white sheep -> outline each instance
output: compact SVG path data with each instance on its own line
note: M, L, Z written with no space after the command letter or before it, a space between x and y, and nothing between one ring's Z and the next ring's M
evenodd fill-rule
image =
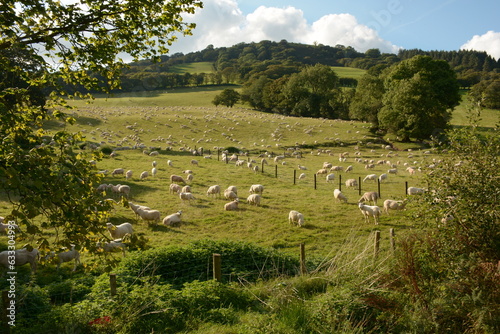
M329 183L329 182L334 180L335 179L335 175L333 173L329 173L331 174L326 175L326 182Z
M425 192L425 189L416 187L408 187L407 192L408 195L414 195L421 194Z
M333 193L334 194L334 198L338 201L342 202L347 203L347 199L343 193L338 189L335 189Z
M227 190L234 192L237 196L238 192L237 187L235 186L229 186L226 190Z
M261 195L257 194L250 194L247 198L247 203L252 205L259 206L260 204L261 199Z
M195 198L192 193L188 192L187 193L181 192L179 194L179 198L184 201L188 201L189 205L191 202L191 200L195 200Z
M157 173L157 168L155 167L153 167L151 171L151 175L154 177L156 177Z
M206 194L208 195L206 196L211 196L216 197L216 196L220 197L220 186L218 185L213 185L209 187Z
M301 173L298 178L301 179L305 179L306 178L306 174L305 173Z
M124 237L124 236L128 234L131 235L133 234L133 228L131 224L127 222L116 226L109 222L105 224L111 236L111 238L115 239L119 239Z
M352 187L354 188L358 186L358 181L355 179L349 179L345 181L346 188L347 187Z
M173 167L173 162L170 160L168 160L167 163L168 166Z
M397 174L398 172L397 168L392 168L388 170L387 173L390 174Z
M381 174L378 178L379 182L381 183L386 180L388 179L388 175L385 173Z
M112 173L112 176L119 175L123 175L125 172L123 168L116 168L118 169L114 169Z
M173 193L177 194L181 192L182 190L181 186L177 184L173 183L171 185L170 183L169 189L169 193Z
M126 174L125 175L127 180L131 179L133 174L133 171L131 170L127 170Z
M181 223L181 218L182 212L180 209L179 211L173 214L171 214L167 216L163 219L163 224L169 226L175 226Z
M377 179L377 175L375 174L368 174L363 180L363 182L365 182L369 180L376 181Z
M249 192L252 193L262 194L264 190L264 186L259 184L253 184L255 185L251 185Z
M378 192L372 191L370 192L365 192L362 197L357 201L359 202L372 202L376 205L379 198Z
M75 245L70 245L72 246L70 250L58 253L57 256L58 261L57 266L57 270L59 270L62 263L69 262L73 260L75 261L74 264L72 271L75 271L77 267L80 262L80 253L75 249Z
M12 251L7 250L0 252L0 264L9 269L12 265L17 266L21 266L29 263L31 267L31 271L35 274L37 267L37 261L39 258L39 253L37 249L33 249L32 251L29 251L25 248L21 249L16 249L12 255ZM14 254L14 258L10 257Z
M372 206L366 205L362 203L359 203L358 206L364 217L366 222L369 222L369 216L373 216L375 224L378 224L378 219L380 215L380 208L377 206Z
M181 183L185 184L186 183L184 179L180 176L176 175L171 175L170 178L171 182Z
M140 175L140 180L142 180L148 177L149 175L149 174L147 171L143 171Z
M152 210L149 207L145 206L137 205L131 202L129 202L129 205L132 210L133 210L137 217L138 215L139 217L139 213L136 211L139 209L148 210Z
M152 163L152 167L157 167L157 161L153 161Z
M159 211L157 210L153 210L149 209L138 208L136 212L140 216L142 220L144 220L148 222L151 221L155 223L161 220L161 215Z
M190 161L191 164L194 165L198 166L198 161L193 159L193 160Z
M194 178L194 175L192 174L188 174L186 179L188 180L186 181L192 182Z
M234 200L237 198L237 194L233 191L229 189L226 189L224 192L224 197L225 199Z
M239 202L238 198L233 201L225 204L224 206L224 210L229 211L233 211L238 210L238 202Z
M0 217L0 233L9 233L8 230L15 230L19 232L22 232L17 224L7 224L3 223L4 219L3 217Z
M118 188L118 193L121 194L125 195L128 198L130 194L131 189L130 186L126 185L119 185Z
M113 252L119 249L121 249L123 254L123 256L125 256L127 245L121 241L123 240L121 239L117 239L107 242L103 243L99 242L95 245L99 248L103 248L104 252Z
M297 211L293 210L292 209L289 213L288 219L290 224L296 223L299 227L303 226L304 224L304 218L303 214Z
M389 213L389 209L392 210L402 210L404 209L406 205L406 201L397 201L388 199L384 201L383 206L384 210L388 215Z
M187 185L186 185L182 187L180 192L189 193L187 192L192 192L191 190L191 186Z
M345 172L347 173L348 172L352 172L353 168L352 164L351 166L350 164L347 168L346 166Z

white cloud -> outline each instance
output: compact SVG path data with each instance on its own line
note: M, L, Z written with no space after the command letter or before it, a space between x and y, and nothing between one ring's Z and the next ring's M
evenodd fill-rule
M294 7L281 8L260 6L252 13L245 16L239 8L235 0L205 0L203 9L199 9L196 13L185 17L186 22L193 22L197 24L192 36L181 38L171 46L171 52L189 52L202 50L209 44L219 47L227 47L242 42L259 42L263 40L279 41L284 39L288 41L308 44L319 43L334 46L338 44L354 47L358 51L362 52L372 48L378 48L383 52L396 52L399 48L391 43L380 38L375 30L358 23L355 17L349 14L332 14L324 16L311 24L305 19L303 11Z
M500 59L500 32L489 31L482 35L476 35L470 40L460 47L460 49L467 50L471 50L484 51L497 60Z

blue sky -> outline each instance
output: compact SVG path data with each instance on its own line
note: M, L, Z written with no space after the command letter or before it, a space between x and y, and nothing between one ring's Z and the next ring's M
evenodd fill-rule
M316 42L328 45L349 45L362 52L370 48L378 48L385 52L396 52L400 48L410 49L415 48L426 50L458 50L462 48L486 51L496 59L500 59L500 1L432 0L325 0L321 1L277 0L203 0L204 8L191 15L186 15L186 21L198 23L191 37L179 39L171 48L172 52L188 52L200 50L211 44L216 47L229 46L242 42L258 42L264 39L277 41L284 39L289 41L310 44Z

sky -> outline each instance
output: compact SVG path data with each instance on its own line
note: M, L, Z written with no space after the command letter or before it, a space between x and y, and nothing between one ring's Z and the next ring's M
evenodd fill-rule
M398 49L447 50L473 49L487 52L496 59L500 59L500 1L486 0L307 0L202 0L205 8L184 16L185 22L193 22L197 24L192 36L180 37L170 48L171 54L178 52L188 53L205 49L209 45L216 47L227 47L243 42L259 42L263 40L279 41L284 39L290 42L309 44L317 43L334 46L338 44L354 47L358 51L362 52L376 47L383 52L397 53Z

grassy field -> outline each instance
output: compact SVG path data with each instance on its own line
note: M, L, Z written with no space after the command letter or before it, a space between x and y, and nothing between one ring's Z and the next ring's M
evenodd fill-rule
M210 101L223 87L204 89L186 89L164 92L122 94L109 98L98 98L91 104L73 102L78 108L73 112L78 122L67 129L71 131L83 131L88 141L120 148L142 144L147 148L118 150L115 158L106 157L97 164L97 169L111 171L116 168L134 171L132 179L128 180L121 176L106 176L101 182L108 184L129 184L132 190L130 201L159 210L163 216L182 210L183 223L180 227L152 226L138 220L130 209L117 206L112 218L112 223L132 222L137 233L147 236L151 247L163 245L180 245L204 238L250 241L297 255L299 243L306 243L308 256L322 259L330 257L342 247L346 239L355 236L366 237L376 230L382 231L383 239L382 247L388 247L387 237L391 227L401 234L413 227L412 216L413 211L411 197L406 211L382 215L379 225L365 222L357 206L360 190L347 189L343 184L347 178L360 179L371 173L379 175L388 171L390 163L397 164L399 174L390 176L387 182L381 184L380 207L385 199L404 199L406 181L409 186L424 186L423 175L430 170L428 166L442 155L416 143L395 143L392 151L382 148L382 143L368 132L367 123L291 117L262 113L243 108L210 107ZM182 202L177 196L169 193L170 175L174 174L186 176L185 170L193 170L194 180L189 184L196 199L191 203ZM240 200L240 210L233 212L223 211L226 199L206 195L207 187L218 184L222 190L233 184L237 187ZM261 160L264 155L269 164L264 166L264 172L220 161L219 148L234 147L249 154L238 156L246 162L254 160L253 165L262 166ZM324 175L317 175L315 189L314 174L325 162L344 167L353 166L352 173L335 172L336 177L333 183L327 183ZM245 203L251 184L263 184L265 189L260 207ZM305 215L305 227L290 226L287 218L289 210L298 210ZM348 199L348 204L334 202L333 189L338 188L341 177L343 190ZM158 176L139 180L142 171L151 171L153 159L158 163ZM487 111L483 120L485 127L491 127L497 111ZM420 167L422 171L411 177L405 170L407 165ZM377 191L377 183L362 183L362 191ZM276 163L269 156L270 152L276 155L288 154L285 159ZM297 159L288 148L298 146L303 158ZM204 156L193 157L189 150L204 148ZM11 207L3 201L0 205L0 215L5 215ZM462 107L454 121L459 126L464 118ZM294 172L307 174L304 179L294 181ZM375 162L374 170L365 170L365 162ZM349 153L346 161L339 162L339 153ZM145 154L153 150L159 151L158 157ZM192 165L191 159L197 159L198 165ZM307 170L298 170L298 165L305 166ZM168 160L173 161L173 168L167 165ZM363 163L356 162L355 158L363 158Z
M348 67L331 67L340 78L349 78L360 79L366 72L366 70L356 68Z
M170 67L169 70L170 72L179 73L210 73L214 72L213 63L211 62L192 62L194 63L178 64Z

